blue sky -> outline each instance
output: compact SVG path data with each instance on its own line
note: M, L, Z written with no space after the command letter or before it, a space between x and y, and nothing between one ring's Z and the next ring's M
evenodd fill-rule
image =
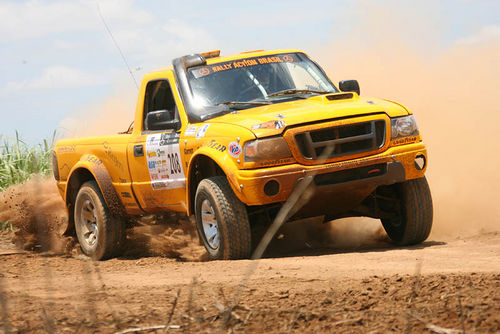
M133 112L136 88L115 46L107 33L98 13L98 5L138 81L149 70L170 65L172 59L185 54L220 49L225 54L256 49L298 48L306 51L321 62L329 56L324 51L324 45L336 46L335 42L346 38L358 39L360 43L370 43L371 32L363 32L364 21L383 20L380 24L395 31L403 31L411 47L422 55L431 57L442 49L459 42L474 40L489 35L500 36L500 1L493 0L475 1L458 0L452 1L304 1L134 1L130 0L74 1L2 1L0 8L0 136L13 137L16 129L26 141L33 143L49 137L55 129L62 135L72 134L82 118L97 116L92 110L112 96L121 96L130 106L130 121Z

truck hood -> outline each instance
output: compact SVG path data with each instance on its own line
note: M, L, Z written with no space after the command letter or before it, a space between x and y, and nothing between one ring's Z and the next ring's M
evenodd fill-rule
M281 134L285 128L300 124L311 123L339 118L350 117L379 113L384 113L391 117L405 116L410 113L404 106L392 101L381 99L361 97L354 93L342 93L338 94L320 95L305 99L301 99L242 110L211 119L207 122L216 123L236 124L250 130L258 137L266 137Z

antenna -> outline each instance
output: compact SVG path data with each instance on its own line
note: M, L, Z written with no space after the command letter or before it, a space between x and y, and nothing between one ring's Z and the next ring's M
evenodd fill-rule
M139 87L135 77L134 76L132 71L123 53L113 35L104 18L101 12L100 8L99 3L97 3L97 7L99 15L104 25L112 40L119 52L136 86L138 90L140 88Z

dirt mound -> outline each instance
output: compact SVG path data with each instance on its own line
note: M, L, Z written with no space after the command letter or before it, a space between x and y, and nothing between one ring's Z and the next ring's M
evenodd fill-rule
M55 180L35 176L27 182L12 186L0 194L0 222L7 223L13 227L14 231L12 241L18 248L31 251L49 251L57 253L76 254L80 252L77 242L72 236L63 236L68 220L65 205L59 194ZM161 256L190 261L196 261L203 260L204 248L200 246L194 225L187 219L170 213L170 215L142 217L134 220L134 227L127 229L127 240L125 247L124 256L132 257L145 256Z

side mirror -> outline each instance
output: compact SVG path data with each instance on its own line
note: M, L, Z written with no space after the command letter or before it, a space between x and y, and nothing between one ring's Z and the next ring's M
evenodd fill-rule
M181 123L179 119L172 119L171 111L165 110L160 110L156 111L152 111L147 114L145 122L145 130L172 130L176 131L180 129Z
M360 88L358 83L357 80L343 80L339 82L339 87L341 91L346 92L356 92L359 96L360 94Z

